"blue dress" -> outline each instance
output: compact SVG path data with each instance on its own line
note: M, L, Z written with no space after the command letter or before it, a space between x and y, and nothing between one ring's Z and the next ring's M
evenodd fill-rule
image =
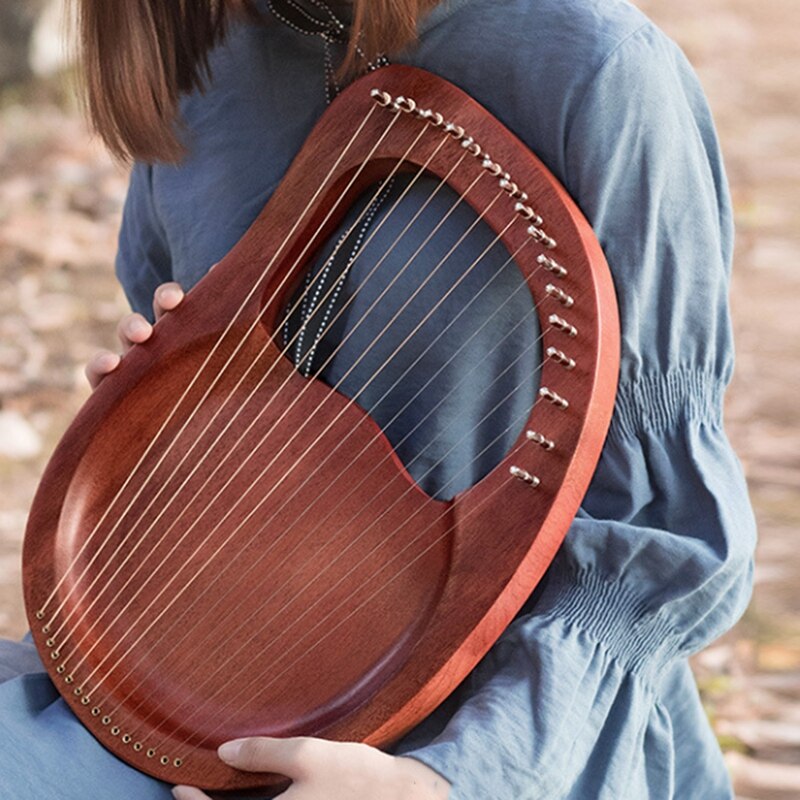
M610 432L590 490L542 586L469 678L446 703L396 748L428 764L453 783L452 800L720 800L733 796L724 763L701 705L686 659L732 626L750 598L754 525L742 472L722 429L722 400L733 366L727 297L732 245L731 206L711 117L695 76L679 49L627 2L616 0L446 0L421 23L419 42L398 60L423 67L457 83L506 123L560 178L594 226L612 269L620 303L622 334L620 386ZM178 167L138 163L133 170L121 233L117 270L133 307L149 315L153 289L167 279L191 286L237 242L266 201L325 104L322 41L277 24L239 26L213 55L215 81L206 94L184 98L191 155ZM30 644L2 642L0 651L0 797L21 800L57 797L67 800L167 800L169 788L130 769L100 747L59 700ZM517 353L502 346L481 368L476 391L461 400L456 418L475 419L476 405L498 395L498 375ZM445 464L426 489L446 494L450 466ZM329 381L344 373L349 355L341 352L326 371ZM503 413L510 419L533 389L519 390ZM354 267L342 280L344 297L366 266ZM536 361L522 358L516 373L535 372ZM348 391L357 393L366 373L355 373ZM478 356L467 349L460 370ZM439 428L444 442L461 434ZM511 278L496 296L514 292Z

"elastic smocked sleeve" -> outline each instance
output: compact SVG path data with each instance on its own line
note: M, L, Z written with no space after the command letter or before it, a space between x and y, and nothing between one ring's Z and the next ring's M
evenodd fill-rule
M172 280L171 257L166 235L158 217L152 190L152 166L138 162L133 165L121 223L115 267L117 276L133 309L153 321L152 299L154 291L160 284Z
M722 760L703 714L686 658L728 629L742 613L750 595L754 525L741 468L726 439L722 423L723 394L733 366L727 298L732 239L731 210L713 126L697 80L678 48L647 23L610 52L570 116L565 155L567 187L595 228L613 272L619 298L622 332L620 386L610 432L591 486L563 546L534 597L456 694L401 744L398 751L425 762L453 783L452 800L528 800L578 798L715 800L732 796Z

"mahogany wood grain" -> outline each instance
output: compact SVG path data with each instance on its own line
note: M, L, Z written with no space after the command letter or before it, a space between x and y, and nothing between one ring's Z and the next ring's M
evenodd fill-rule
M502 124L452 84L415 68L392 66L357 80L324 114L261 215L229 254L188 295L181 307L157 323L151 340L132 349L86 404L54 452L34 501L23 550L26 603L34 639L56 685L84 724L110 750L137 768L164 780L223 790L280 785L281 777L237 773L215 758L218 743L241 735L315 735L387 746L425 717L458 685L507 626L548 567L583 498L605 438L616 390L619 333L613 285L600 247L580 211L544 166ZM369 96L372 87L410 98L462 126L525 191L558 246L526 245L516 259L537 305L545 350L552 345L577 361L571 371L550 358L542 368L541 384L569 400L567 409L540 400L511 451L486 478L446 503L432 500L416 487L376 424L359 407L321 383L301 378L269 338L311 257L341 221L354 199L393 168L424 123L414 115L383 109ZM460 194L484 171L467 200L479 214L498 192L498 182L470 155L447 182ZM442 178L464 149L451 136L427 168ZM504 195L484 220L498 235L515 214L513 198ZM445 134L431 126L407 160L422 166ZM241 408L225 401L251 362L258 365L239 385L237 398L253 391L256 402ZM501 237L510 253L525 243L527 224L514 224ZM557 278L536 261L541 253L556 258L569 272ZM513 465L542 478L536 489L509 474ZM531 428L557 442L550 452L525 438ZM548 322L554 312L578 328L574 339ZM576 301L568 309L545 290L551 283ZM368 154L396 114L397 120L363 169ZM136 474L154 479L124 482L154 440ZM346 150L357 125L369 114L364 130ZM220 497L207 508L206 482ZM327 454L323 479L313 477ZM197 412L189 415L220 373Z

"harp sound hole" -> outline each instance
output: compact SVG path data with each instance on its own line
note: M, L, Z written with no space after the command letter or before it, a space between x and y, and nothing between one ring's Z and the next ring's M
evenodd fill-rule
M467 202L433 176L398 175L381 194L377 185L364 193L316 257L287 306L288 321L283 330L284 343L298 371L306 377L320 379L359 404L381 428L410 475L424 492L439 500L448 500L476 483L502 461L524 427L538 389L541 360L538 322L529 288L502 241Z

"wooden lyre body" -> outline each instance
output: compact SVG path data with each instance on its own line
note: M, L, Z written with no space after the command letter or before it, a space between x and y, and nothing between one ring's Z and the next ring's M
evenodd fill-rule
M472 669L521 607L553 558L588 486L611 416L618 365L618 325L612 284L600 247L579 210L539 161L492 116L452 84L417 69L392 66L359 79L327 110L258 219L226 258L191 291L179 309L159 322L149 343L134 348L83 408L52 457L32 508L24 549L26 600L32 633L53 680L73 710L103 745L137 768L164 780L220 790L276 785L281 777L238 773L219 762L214 750L224 740L247 735L314 735L388 745L430 713ZM502 462L481 481L446 503L431 499L415 485L375 422L355 404L320 381L306 380L295 371L279 342L280 313L314 255L358 196L402 163L403 169L423 167L462 193L482 170L488 176L466 198L481 213L502 185L506 194L483 217L515 259L536 304L545 353L539 397L521 434ZM215 501L211 509L193 490L210 484ZM233 408L230 393L254 400ZM255 370L231 369L239 358ZM454 172L454 158L468 155Z

